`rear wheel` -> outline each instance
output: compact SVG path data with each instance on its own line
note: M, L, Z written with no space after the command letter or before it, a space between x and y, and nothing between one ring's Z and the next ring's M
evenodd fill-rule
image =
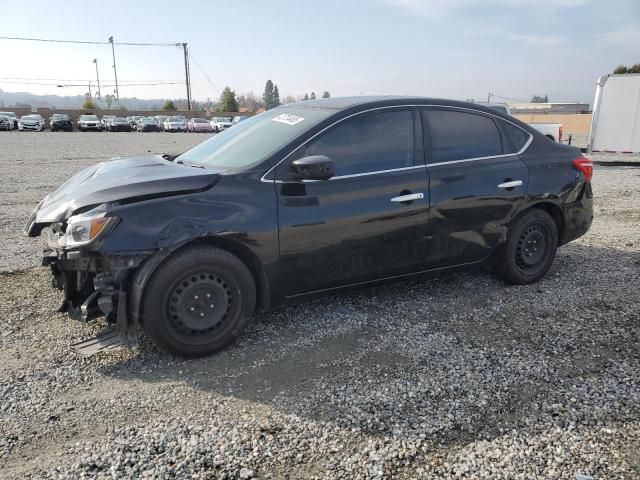
M510 227L507 241L497 253L494 258L494 269L497 275L509 283L518 284L528 284L536 282L546 274L554 259L558 244L558 230L554 220L547 212L537 209L532 209L515 220Z
M255 307L256 295L253 277L243 262L233 255L223 250L207 246L192 246L179 251L168 258L153 275L143 295L141 317L144 330L160 348L170 353L187 357L197 357L217 352L234 342L251 320Z

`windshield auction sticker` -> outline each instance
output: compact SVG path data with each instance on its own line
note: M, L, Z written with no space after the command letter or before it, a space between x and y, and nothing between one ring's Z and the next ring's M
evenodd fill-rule
M282 114L275 117L274 116L273 121L284 123L290 125L294 125L299 123L303 121L304 119L303 117L295 116L297 115L287 114Z

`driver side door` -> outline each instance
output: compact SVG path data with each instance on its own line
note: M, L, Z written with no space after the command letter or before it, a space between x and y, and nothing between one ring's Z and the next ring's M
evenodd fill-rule
M282 292L288 297L412 273L425 268L427 257L427 231L429 199L427 170L425 164L419 113L408 106L360 113L338 122L309 141L276 168L281 278ZM311 155L324 155L334 161L334 176L328 180L301 180L291 164L294 160Z

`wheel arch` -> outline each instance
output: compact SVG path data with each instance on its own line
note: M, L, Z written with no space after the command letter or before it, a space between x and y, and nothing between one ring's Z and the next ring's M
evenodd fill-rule
M549 201L541 201L531 205L519 212L516 218L533 209L536 209L544 211L550 215L555 222L558 232L559 245L564 244L565 228L565 219L563 211L557 204Z
M209 245L226 251L234 255L243 262L252 275L256 289L257 308L264 310L269 309L271 304L270 289L266 274L257 256L246 246L238 241L214 235L190 240L170 248L161 249L143 263L134 274L129 286L128 314L133 324L139 323L140 313L144 290L154 272L158 269L163 262L173 254L185 248L196 245Z

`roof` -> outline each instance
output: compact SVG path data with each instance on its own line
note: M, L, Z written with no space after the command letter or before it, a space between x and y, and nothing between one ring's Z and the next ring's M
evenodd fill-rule
M378 107L388 105L443 105L456 106L470 108L477 108L477 104L467 102L437 98L409 96L396 96L390 95L384 96L362 96L340 97L304 101L283 105L284 108L290 107L319 108L326 109L341 110L356 106L367 104Z

